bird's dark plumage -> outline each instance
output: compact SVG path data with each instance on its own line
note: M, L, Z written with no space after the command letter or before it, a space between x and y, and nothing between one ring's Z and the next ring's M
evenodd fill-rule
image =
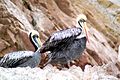
M40 44L38 40L39 40L38 36L39 36L38 32L34 31L31 32L29 37L30 37L32 42L35 47L36 45L35 49L36 47L36 51L35 52L31 51L21 51L13 52L6 54L2 59L1 57L0 63L0 67L10 68L21 67L27 67L27 66L31 67L35 67L39 65L41 56L40 51Z
M40 52L41 50L41 54L42 53L49 51L51 52L48 55L49 59L47 63L45 65L49 63L56 64L56 63L65 64L80 57L80 56L83 52L86 47L86 43L87 39L85 32L84 28L85 29L84 25L85 27L86 25L86 17L85 15L81 15L80 18L77 19L77 24L79 24L75 27L77 28L72 28L64 30L59 31L54 33L49 37L47 41L45 41L45 42L41 48Z
M73 40L73 42L68 44L67 46L64 45L64 48L62 48L63 46L59 45L62 46L58 48L60 49L57 49L54 51L52 52L51 53L51 59L50 63L55 64L53 63L65 64L69 61L73 60L78 59L84 50L86 46L86 44L85 44L87 40L86 37L82 37L84 38ZM56 50L58 50L57 52Z
M72 40L74 39L79 35L81 34L81 28L72 28L70 29L62 30L55 33L50 36L48 40L44 43L40 51L42 52L40 53L43 53L50 50L50 51L59 46L63 44L63 45L67 43L66 42L74 41Z

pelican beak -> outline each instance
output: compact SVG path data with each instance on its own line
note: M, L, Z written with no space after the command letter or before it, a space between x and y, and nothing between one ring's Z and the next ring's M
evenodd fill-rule
M41 47L42 46L41 39L40 41L39 37L35 37L37 38L34 38L34 40L37 44L38 47Z
M86 34L86 37L89 44L89 34L88 30L89 30L85 21L84 29Z
M37 41L39 45L40 48L42 45L42 43L40 39L38 38L37 37Z

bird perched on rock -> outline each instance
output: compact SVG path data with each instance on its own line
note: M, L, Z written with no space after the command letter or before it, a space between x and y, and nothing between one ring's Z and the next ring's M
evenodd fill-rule
M1 58L0 63L0 67L10 68L21 67L25 67L29 66L29 67L33 68L39 65L41 59L41 55L40 51L41 43L39 37L39 33L37 31L33 30L31 32L30 30L29 36L30 40L34 46L35 48L35 52L31 51L22 51L12 52L5 55L3 56L5 57Z
M49 51L51 52L48 54L48 58L49 58L47 63L44 65L47 65L49 63L54 64L58 63L59 64L66 64L66 63L70 64L70 61L74 60L80 57L80 56L83 52L86 47L86 43L88 39L87 33L88 35L86 28L87 28L86 23L87 18L86 17L84 14L80 14L77 18L77 26L76 24L75 28L65 29L66 30L61 30L52 34L45 42L41 48L40 52L43 53Z

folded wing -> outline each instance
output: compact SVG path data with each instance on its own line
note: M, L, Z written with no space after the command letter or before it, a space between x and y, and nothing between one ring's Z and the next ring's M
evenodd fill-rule
M0 61L0 66L3 67L15 67L21 64L26 62L30 59L31 59L34 53L35 52L29 51L20 51L16 52L13 52L5 55Z
M56 47L66 43L73 40L79 35L80 35L82 30L80 29L82 28L72 28L70 29L62 30L52 34L49 38L43 45L40 51L42 52L40 53L43 53L50 50L50 52L53 48L57 48Z

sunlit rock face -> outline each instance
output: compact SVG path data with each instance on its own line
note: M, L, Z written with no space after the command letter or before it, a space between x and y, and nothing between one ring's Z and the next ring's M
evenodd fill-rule
M30 50L34 51L34 48L30 42L28 36L28 32L33 29L39 31L41 41L44 42L53 32L68 28L74 27L76 23L75 20L77 16L81 13L82 13L86 15L88 19L87 21L87 25L89 29L89 43L87 43L87 47L80 59L74 61L76 62L71 64L71 65L75 65L79 66L83 69L85 69L85 65L88 64L92 65L92 66L96 65L100 65L101 66L110 62L112 62L116 68L116 72L120 70L120 64L118 60L120 60L118 56L118 47L120 44L120 5L118 0L0 0L0 56L2 56L7 53L14 51L23 50ZM41 64L45 61L43 57Z

